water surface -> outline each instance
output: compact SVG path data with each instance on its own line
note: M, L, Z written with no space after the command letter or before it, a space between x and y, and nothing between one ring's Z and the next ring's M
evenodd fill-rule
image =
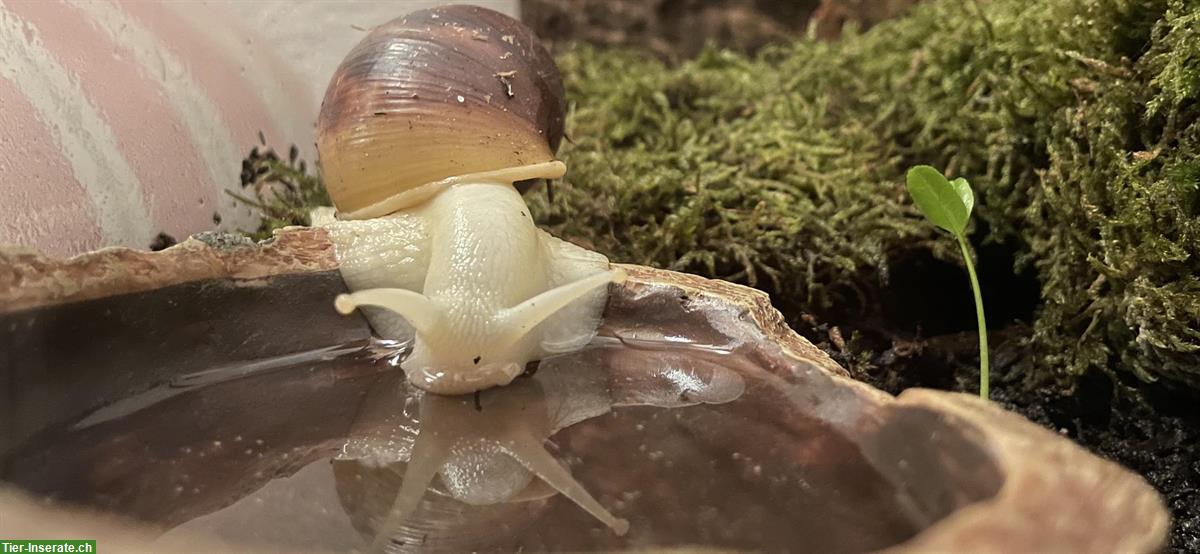
M905 499L826 418L807 412L800 389L766 371L740 347L619 331L600 338L584 351L545 360L528 380L537 392L537 415L519 416L549 426L544 446L602 506L631 525L622 538L578 505L534 480L515 501L471 506L452 497L453 479L434 479L416 511L389 533L394 550L583 550L700 545L769 551L856 552L894 545L919 530ZM192 373L39 433L3 459L3 479L55 501L83 505L149 522L168 533L202 532L235 546L341 552L365 547L380 529L399 491L414 437L420 433L419 394L404 387L396 362L405 345L360 341L350 344ZM501 388L463 404L484 414L515 392Z

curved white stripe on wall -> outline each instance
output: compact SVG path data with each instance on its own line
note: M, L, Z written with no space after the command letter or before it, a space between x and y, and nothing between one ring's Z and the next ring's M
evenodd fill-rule
M225 123L217 106L191 74L184 62L173 55L152 33L119 7L107 1L85 0L68 0L69 4L83 12L117 43L131 52L146 77L156 81L167 93L168 101L184 125L186 131L202 157L219 203L226 206L230 201L224 190L238 185L243 152L233 134ZM223 229L252 228L258 223L248 208L233 210L220 210Z
M83 93L75 77L54 59L42 45L36 28L16 19L0 1L0 76L14 83L33 106L64 154L77 181L83 186L97 220L103 244L147 245L155 235L143 199L142 187L134 172L119 150L114 134L97 109ZM2 187L22 187L28 183L0 182Z

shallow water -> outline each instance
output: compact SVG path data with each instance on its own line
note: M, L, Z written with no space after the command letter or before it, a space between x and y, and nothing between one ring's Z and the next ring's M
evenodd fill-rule
M545 447L605 509L630 522L630 532L621 538L576 504L545 486L514 484L520 500L480 506L468 505L449 495L496 485L496 478L436 478L415 511L389 532L392 550L575 550L700 545L774 551L851 552L881 548L908 538L918 530L902 495L865 460L858 447L822 418L804 412L787 382L771 378L740 350L673 337L635 337L601 337L586 350L543 361L526 385L486 391L477 399L463 399L462 421L478 416L546 427ZM233 545L324 551L361 549L373 539L395 501L421 422L420 395L404 387L397 365L405 344L363 341L306 353L190 374L43 432L2 460L3 479L49 498L133 517L163 528L167 538L190 532L205 533ZM516 397L518 390L532 391L534 401ZM535 414L511 415L527 404Z

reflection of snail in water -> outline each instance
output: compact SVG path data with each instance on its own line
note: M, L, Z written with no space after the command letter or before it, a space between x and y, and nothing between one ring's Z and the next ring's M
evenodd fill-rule
M530 363L550 353L574 350L586 344L594 334L605 299L606 285L625 277L601 255L565 243L536 228L513 182L562 177L566 167L553 156L563 134L564 90L553 60L525 26L503 15L475 6L452 6L419 11L376 28L343 60L326 93L317 126L322 173L339 218L318 215L313 222L328 228L340 259L343 276L353 293L337 298L337 310L347 313L360 306L377 306L404 317L372 309L366 313L377 333L392 340L416 330L413 351L401 364L411 384L434 393L463 394L510 383Z
M470 397L452 397L420 393L389 373L369 394L334 469L341 500L359 531L375 538L374 551L389 539L453 550L470 550L488 546L497 526L516 527L538 515L527 503L559 492L622 536L629 524L606 511L543 446L548 438L561 429L609 412L613 407L637 405L671 408L729 402L741 396L745 384L740 374L694 352L678 348L643 352L597 346L580 352L547 359L535 376L480 395L478 404ZM440 502L448 497L474 508ZM431 500L423 508L422 498Z

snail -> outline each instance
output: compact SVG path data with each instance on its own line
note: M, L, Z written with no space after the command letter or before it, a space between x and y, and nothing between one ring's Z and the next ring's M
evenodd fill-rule
M609 283L624 281L624 272L610 267L606 257L560 240L537 228L514 182L560 178L567 168L554 156L563 134L565 104L563 84L551 57L524 25L502 14L474 6L445 6L415 12L375 28L351 51L333 75L316 124L321 172L337 213L314 214L314 224L328 228L350 293L336 297L335 306L343 315L361 307L376 333L389 340L413 337L412 352L400 365L412 385L436 394L466 394L509 383L531 363L555 352L569 352L589 343L598 325Z

